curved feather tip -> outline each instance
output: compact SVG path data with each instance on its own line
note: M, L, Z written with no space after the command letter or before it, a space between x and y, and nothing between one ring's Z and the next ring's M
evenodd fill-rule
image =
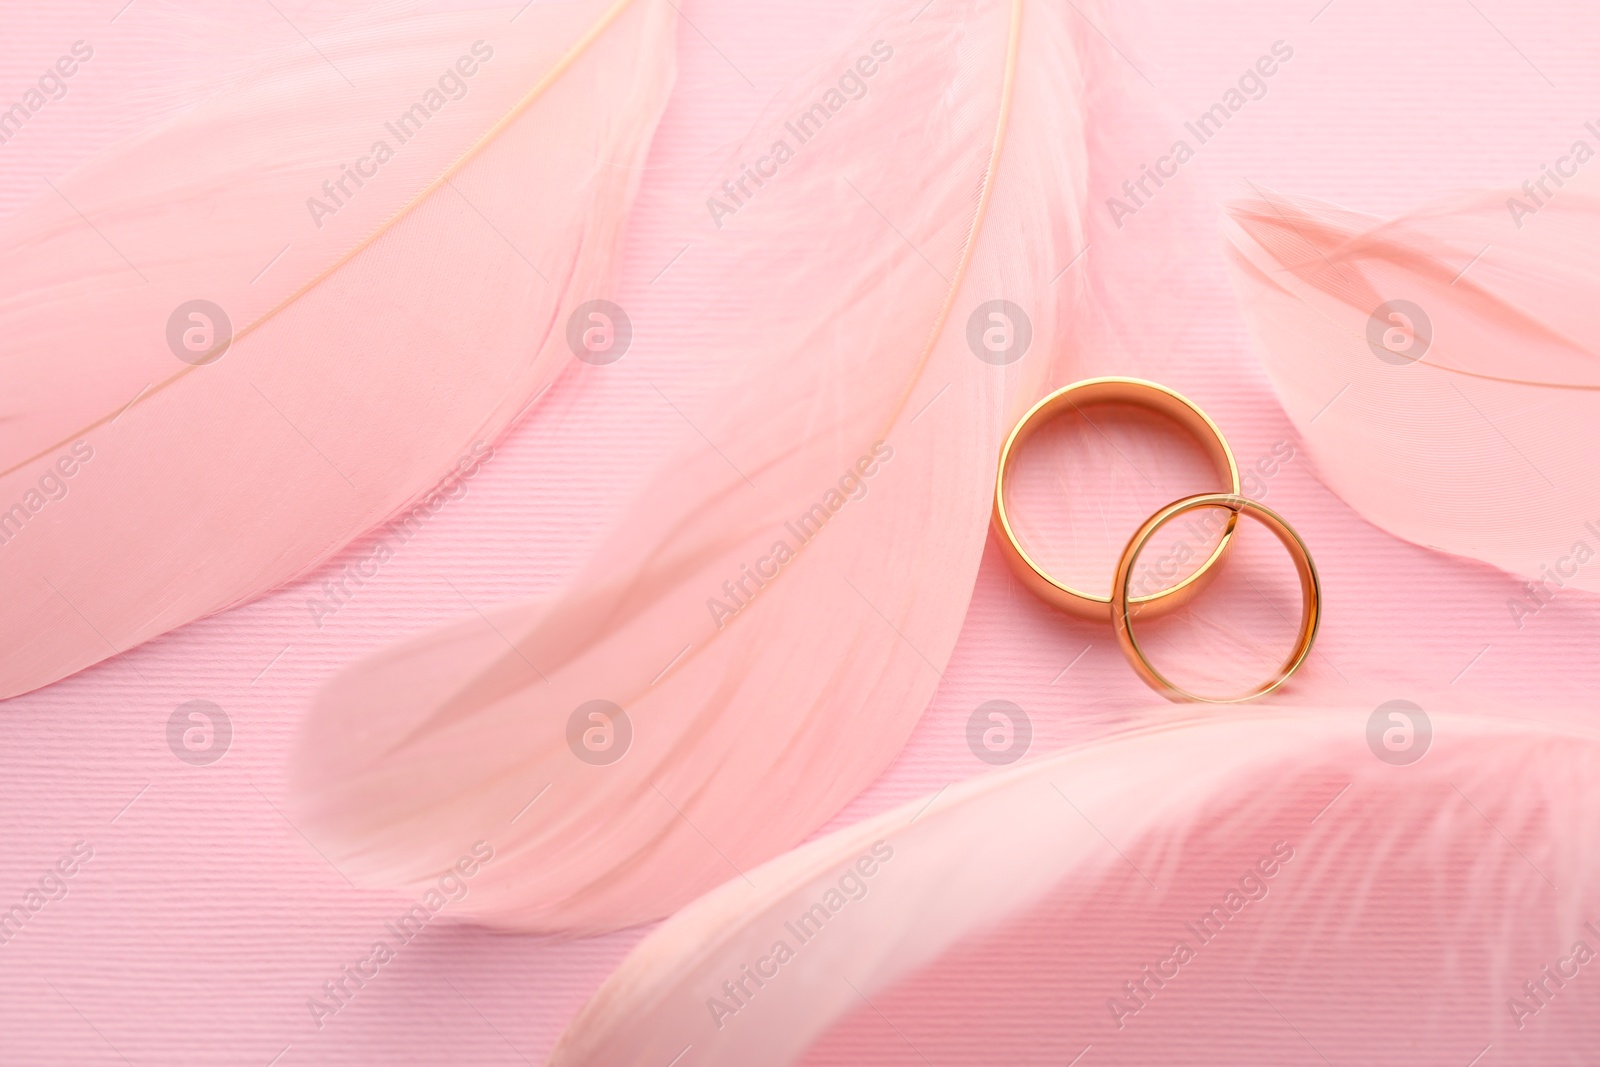
M393 6L271 60L203 103L69 175L28 209L0 225L0 544L0 699L45 685L187 622L248 601L313 569L353 539L405 509L505 430L542 386L573 360L565 323L581 303L606 293L627 210L672 78L674 13L665 0L586 0L553 5L432 14Z
M1600 415L1600 315L1593 295L1600 282L1600 261L1592 252L1600 233L1600 196L1587 178L1545 196L1519 189L1465 194L1387 221L1317 202L1269 194L1231 206L1227 231L1234 284L1258 354L1327 484L1368 520L1411 542L1488 562L1527 579L1526 595L1507 602L1518 623L1564 586L1600 590L1600 476L1587 454L1571 446Z
M1594 1042L1600 1001L1600 871L1589 843L1600 826L1600 735L1443 714L1395 701L1376 710L1217 715L1104 741L969 782L818 840L728 882L651 932L578 1015L549 1060L554 1067L770 1064L1363 1063L1582 1062Z

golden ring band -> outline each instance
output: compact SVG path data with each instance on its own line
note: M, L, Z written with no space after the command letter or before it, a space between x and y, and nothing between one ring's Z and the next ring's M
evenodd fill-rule
M1012 462L1024 443L1041 427L1065 413L1103 405L1136 406L1166 417L1191 434L1206 453L1227 489L1237 496L1241 490L1240 477L1232 452L1218 427L1191 401L1167 387L1138 378L1102 377L1077 382L1049 394L1034 405L1014 426L1001 451L993 508L993 523L1000 535L1000 543L1015 573L1036 596L1061 610L1081 618L1110 621L1112 615L1110 598L1084 592L1049 574L1022 546L1012 523L1004 495ZM1143 614L1160 614L1186 604L1209 580L1212 566L1222 558L1233 535L1233 516L1214 551L1195 571L1169 588L1132 598Z
M1198 494L1171 503L1147 519L1126 546L1118 562L1112 590L1113 622L1119 646L1142 680L1170 700L1222 704L1248 701L1279 688L1310 654L1320 623L1320 580L1306 544L1279 514L1259 503L1237 494ZM1228 697L1203 696L1181 688L1165 677L1150 661L1141 648L1132 626L1134 607L1127 594L1133 566L1142 550L1159 528L1186 512L1205 507L1228 508L1232 520L1245 513L1267 526L1293 558L1300 582L1302 607L1300 626L1294 646L1273 677L1241 694Z
M1140 678L1170 700L1229 703L1253 699L1280 687L1308 656L1320 624L1320 582L1306 544L1279 514L1241 495L1238 468L1226 439L1214 422L1186 397L1158 383L1127 377L1100 377L1077 382L1049 394L1031 407L1012 429L1001 450L992 517L1004 556L1023 583L1045 602L1079 618L1112 621L1120 647ZM1084 592L1049 574L1019 542L1005 498L1007 479L1018 450L1036 431L1057 417L1073 410L1089 418L1083 409L1104 405L1136 406L1162 415L1189 433L1204 450L1228 491L1187 497L1166 506L1150 517L1130 539L1118 560L1110 597ZM1274 677L1242 694L1223 698L1202 696L1177 687L1153 666L1140 646L1131 626L1134 618L1153 618L1186 604L1214 577L1230 546L1241 513L1266 524L1293 557L1302 589L1302 619L1295 646ZM1136 558L1157 530L1177 516L1204 506L1228 509L1228 519L1214 550L1192 573L1168 587L1142 596L1130 596L1129 583Z

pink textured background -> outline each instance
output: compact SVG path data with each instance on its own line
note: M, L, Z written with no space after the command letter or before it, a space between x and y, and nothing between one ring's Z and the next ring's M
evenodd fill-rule
M446 578L476 604L550 590L575 568L592 539L682 422L651 385L688 406L713 393L720 374L674 340L717 261L717 241L695 192L773 92L849 23L848 0L761 4L684 0L679 85L655 147L618 296L635 321L635 348L611 368L579 368L556 385L456 500L320 630L305 607L321 578L180 631L4 708L0 715L0 910L13 904L79 839L93 843L94 859L0 953L0 1062L98 1064L538 1063L572 1014L641 935L638 931L565 944L436 922L320 1030L304 1002L366 950L409 900L352 888L283 817L283 755L312 690L343 663L394 638L466 610ZM1095 209L1279 38L1296 56L1161 195L1160 208L1130 219L1127 227L1162 226L1184 285L1125 294L1168 340L1155 349L1090 354L1084 372L1136 372L1182 388L1224 425L1242 461L1293 435L1250 353L1222 268L1214 204L1256 183L1377 212L1398 211L1445 190L1532 178L1600 116L1600 7L1473 0L1145 3L1106 27L1165 117L1150 124L1148 153L1095 180ZM1282 702L1414 700L1428 708L1538 704L1584 715L1600 677L1593 651L1600 601L1570 591L1517 629L1506 606L1521 582L1479 564L1429 553L1369 527L1322 487L1303 454L1272 480L1267 500L1293 520L1318 553L1328 609L1318 654ZM92 42L97 56L0 154L0 212L15 211L96 150L136 130L236 63L204 10L145 0L13 0L0 9L0 104L8 104L76 39ZM986 699L1012 699L1033 717L1036 754L1110 730L1153 703L1101 628L1065 619L1029 599L990 550L957 653L916 735L897 765L835 821L839 825L984 770L965 744L966 717ZM233 746L220 762L196 769L173 758L164 735L172 709L193 698L216 701L233 720ZM333 0L276 0L283 17L264 6L253 44L312 36L342 10ZM187 31L171 30L173 11L192 11Z

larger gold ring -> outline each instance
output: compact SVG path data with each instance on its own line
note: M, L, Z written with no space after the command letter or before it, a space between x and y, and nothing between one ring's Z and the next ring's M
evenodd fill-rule
M1011 524L1005 500L1005 484L1014 455L1037 429L1069 410L1079 411L1088 406L1115 404L1138 406L1166 417L1190 433L1203 448L1234 497L1241 493L1240 476L1232 453L1219 428L1197 406L1177 392L1148 380L1124 377L1102 377L1080 381L1049 394L1034 405L1013 428L1001 450L992 517L1003 552L1016 574L1033 593L1053 606L1081 618L1106 621L1113 617L1111 598L1081 591L1048 574L1024 549ZM1133 598L1131 603L1151 618L1181 606L1203 588L1229 544L1238 515L1233 513L1212 554L1193 572L1168 588Z
M1223 704L1247 701L1275 690L1289 678L1308 656L1320 625L1320 581L1308 548L1291 526L1278 514L1264 505L1237 494L1201 494L1178 500L1152 515L1129 541L1117 563L1112 592L1113 620L1119 645L1136 672L1148 684L1170 700ZM1223 507L1230 511L1230 524L1241 513L1248 513L1268 527L1293 557L1300 581L1302 596L1302 617L1296 644L1274 676L1245 693L1229 697L1207 697L1177 687L1150 663L1133 632L1128 587L1134 563L1149 540L1161 526L1183 513L1203 507Z

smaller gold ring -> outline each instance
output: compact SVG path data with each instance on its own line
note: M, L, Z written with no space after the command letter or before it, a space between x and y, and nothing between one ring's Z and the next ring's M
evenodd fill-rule
M1197 406L1176 391L1147 380L1125 377L1103 377L1080 381L1055 391L1034 404L1012 429L1000 454L993 509L993 523L1009 565L1031 592L1053 606L1077 617L1093 620L1109 620L1112 616L1112 598L1081 591L1049 575L1024 549L1011 524L1005 500L1005 487L1012 460L1022 445L1035 431L1066 411L1107 404L1135 406L1160 414L1190 433L1202 447L1233 496L1241 492L1240 476L1234 457L1220 429ZM1131 599L1150 618L1184 605L1203 588L1227 550L1237 518L1234 513L1211 555L1194 571L1170 587Z
M1320 580L1306 544L1283 518L1266 506L1237 494L1203 494L1183 498L1161 509L1147 520L1128 543L1118 562L1112 589L1113 621L1121 650L1140 677L1169 700L1224 704L1237 703L1253 699L1277 689L1301 666L1312 648L1320 625ZM1155 668L1144 654L1132 629L1128 588L1134 562L1154 533L1169 521L1186 512L1204 507L1223 507L1230 510L1232 519L1245 512L1268 527L1293 557L1301 585L1302 617L1296 644L1274 677L1243 694L1222 698L1202 696L1176 686Z

